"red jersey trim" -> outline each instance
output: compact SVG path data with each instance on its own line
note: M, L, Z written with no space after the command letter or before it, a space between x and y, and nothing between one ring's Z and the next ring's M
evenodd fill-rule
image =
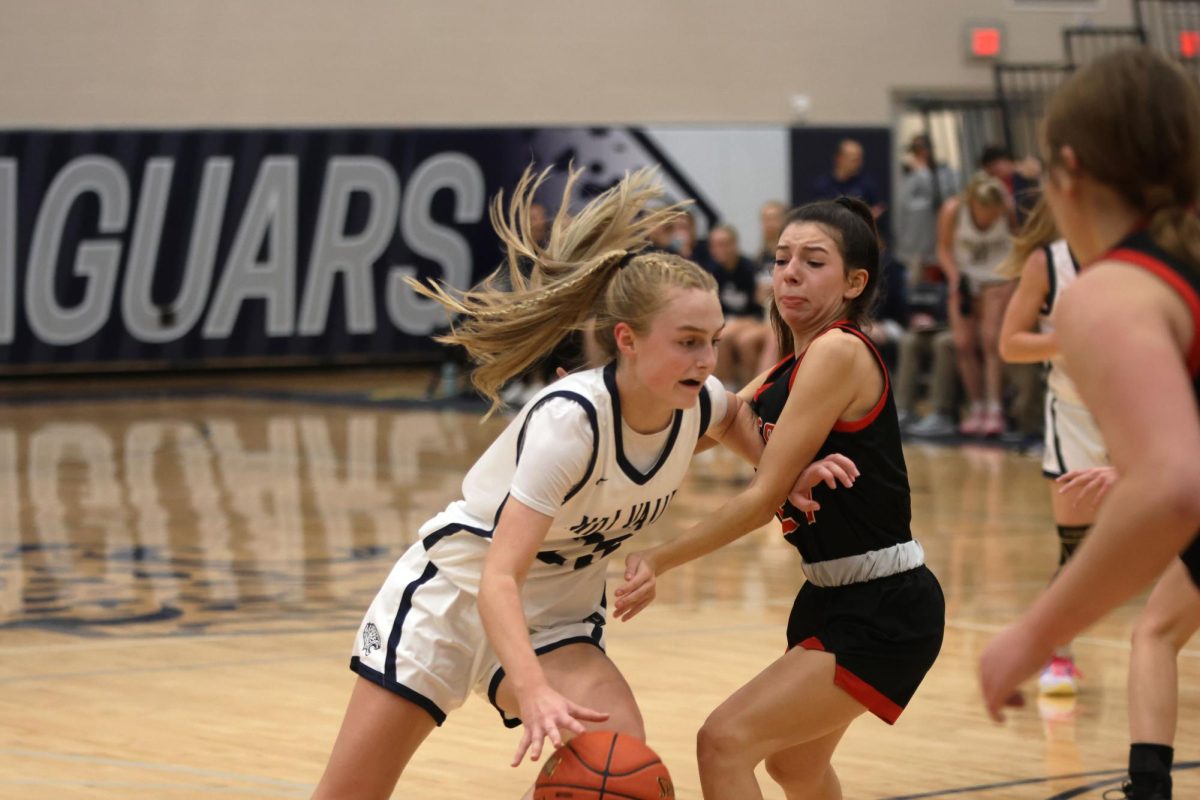
M878 417L885 407L890 388L890 378L886 366L876 348L865 334L846 323L835 323L834 327L854 335L866 344L876 359L881 369L885 384L879 399L870 411L863 417L857 420L847 421L837 421L833 427L833 431L850 433L859 432L870 426Z
M850 324L850 320L838 320L822 331L815 336L812 341L814 342L819 338L823 336L832 330ZM788 384L789 392L794 384L796 377L795 369L794 368ZM805 352L800 354L796 358L796 367L802 361L804 356L807 352L807 347ZM811 348L811 341L809 345Z
M834 684L845 691L872 713L890 725L895 723L904 709L868 683L839 664L835 665ZM828 652L818 637L812 636L795 645L808 650Z
M1157 276L1178 292L1188 306L1193 318L1193 337L1187 360L1188 371L1193 378L1200 374L1200 297L1195 289L1177 273L1161 261L1141 251L1126 248L1122 248L1109 253L1105 258L1109 260L1121 261L1143 268Z
M759 387L754 396L754 401L757 401L761 395L771 386L774 384L775 380L767 380ZM789 355L780 361L768 372L768 376L774 375L781 367L795 356ZM789 381L789 390L791 385ZM794 372L793 377L794 380Z

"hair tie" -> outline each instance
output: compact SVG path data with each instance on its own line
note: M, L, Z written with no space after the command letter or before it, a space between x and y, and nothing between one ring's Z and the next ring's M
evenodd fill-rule
M1143 189L1143 200L1148 210L1153 212L1179 205L1172 186L1162 184L1149 185Z
M637 253L633 251L627 251L623 257L619 261L617 265L618 270L622 269L629 265L632 260L636 257Z

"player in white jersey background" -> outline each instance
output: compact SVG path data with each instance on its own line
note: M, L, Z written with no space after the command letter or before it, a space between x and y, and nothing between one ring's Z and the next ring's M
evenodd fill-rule
M714 279L695 263L667 253L641 253L648 232L678 212L678 206L650 211L646 205L661 195L650 171L640 170L572 215L563 203L544 248L530 233L529 210L541 181L527 173L515 190L506 218L498 197L492 221L508 250L508 264L475 290L455 298L439 288L413 286L460 316L446 342L463 346L477 366L472 381L496 405L502 384L551 351L564 335L591 320L608 366L565 377L536 394L464 477L462 498L421 527L421 538L399 559L361 624L350 666L359 675L336 744L314 797L387 798L419 744L473 691L487 696L509 726L526 725L513 765L528 751L536 761L546 736L557 746L567 736L598 726L645 738L642 718L629 686L604 651L606 557L665 512L696 449L716 439L755 464L762 448L748 407L711 377L723 321ZM793 491L799 504L815 482L835 474L848 484L847 462L834 455L805 470ZM579 172L572 175L562 196L568 197Z
M1054 331L1052 316L1060 296L1075 279L1079 268L1068 246L1058 234L1044 201L1037 203L1014 243L1013 251L998 270L1003 277L1020 279L1005 314L1000 335L1000 355L1009 363L1047 363L1049 367L1045 405L1043 473L1049 480L1050 498L1060 546L1058 568L1062 567L1076 550L1093 521L1100 500L1115 478L1101 434L1064 367ZM1039 689L1043 694L1067 696L1076 694L1079 675L1069 645L1059 648L1040 674Z

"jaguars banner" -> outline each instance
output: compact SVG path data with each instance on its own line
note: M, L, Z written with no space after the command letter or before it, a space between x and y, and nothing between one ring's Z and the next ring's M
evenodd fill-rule
M161 368L243 363L348 361L429 355L436 347L429 337L446 323L442 309L411 290L405 277L431 278L464 290L496 266L502 255L488 220L487 205L498 190L510 188L528 164L559 167L545 197L557 204L567 163L586 169L575 202L609 187L628 169L660 163L671 195L696 198L696 190L639 129L612 129L0 131L0 370L20 371L108 364Z

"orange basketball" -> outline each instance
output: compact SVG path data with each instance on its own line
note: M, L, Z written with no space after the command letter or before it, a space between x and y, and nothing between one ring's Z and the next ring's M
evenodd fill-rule
M657 754L641 741L631 736L609 731L595 731L581 734L553 753L540 772L535 785L534 800L674 800L675 794L669 773Z

